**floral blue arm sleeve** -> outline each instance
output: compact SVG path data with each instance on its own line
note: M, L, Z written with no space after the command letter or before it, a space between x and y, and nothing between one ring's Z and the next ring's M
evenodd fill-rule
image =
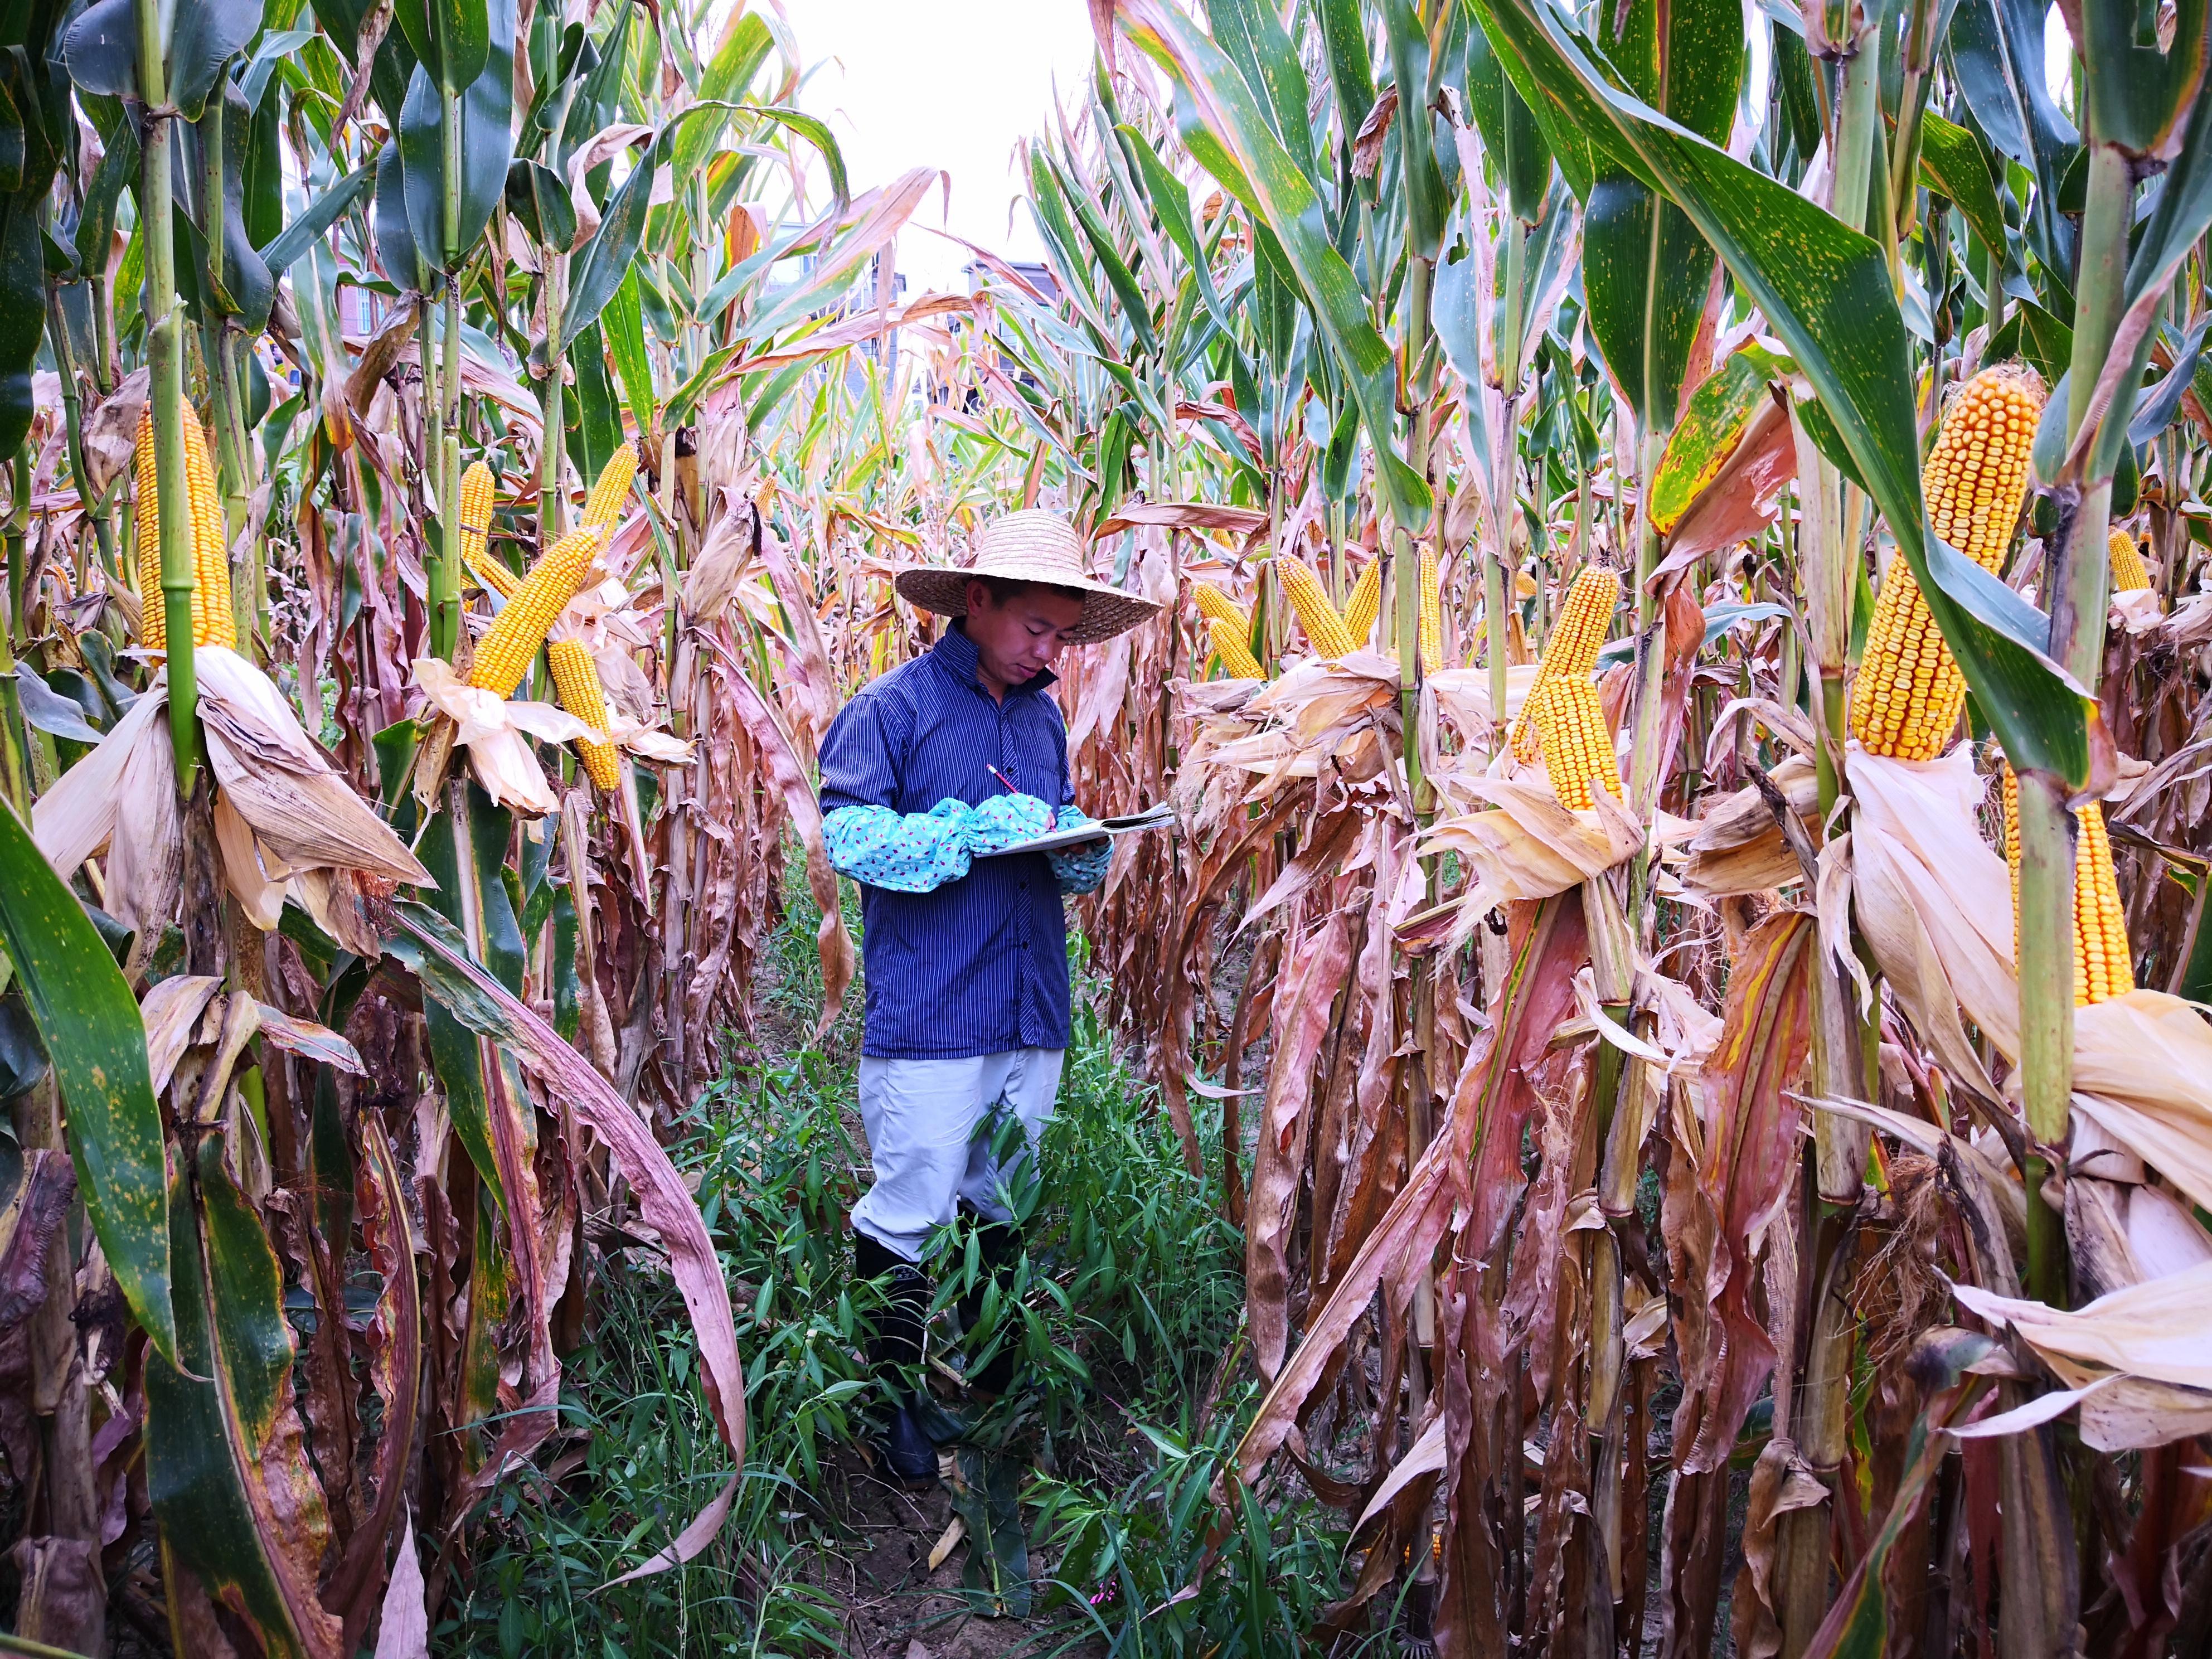
M963 820L966 809L957 800L946 799L928 813L902 815L888 807L877 805L843 806L830 811L823 819L823 839L830 862L837 871L864 884L908 893L924 893L967 875L972 856Z
M951 797L941 800L927 814L901 814L880 805L842 806L829 812L823 820L825 847L833 867L861 884L907 893L924 893L967 875L973 857L988 854L1043 833L1050 821L1050 811L1042 800L1025 795L998 796L972 808Z
M1048 855L1061 894L1073 896L1091 893L1103 884L1111 861L1114 847L1110 838L1051 852ZM1076 806L1062 805L1057 815L1058 827L1064 829L1095 821Z

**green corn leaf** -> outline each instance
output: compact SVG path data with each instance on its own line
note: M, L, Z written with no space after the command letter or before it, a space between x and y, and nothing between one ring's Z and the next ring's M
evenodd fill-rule
M654 428L655 404L651 364L646 345L639 289L639 269L634 265L611 297L599 320L626 403L639 434L650 434Z
M740 99L773 48L773 38L766 20L758 13L746 12L738 19L709 61L698 85L698 99L711 105ZM718 117L685 125L673 146L671 158L674 178L688 180L704 165L726 126L726 112ZM837 188L840 200L845 196L841 178Z
M377 171L386 145L329 188L261 250L261 257L273 276L281 275L310 246L322 240L332 226L375 187Z
M143 1024L123 975L77 900L53 871L13 810L0 805L0 934L54 1073L67 1119L70 1151L95 1233L133 1314L161 1353L174 1356L177 1348L162 1127L149 1073Z
M164 1540L176 1559L197 1572L206 1591L243 1615L272 1655L334 1655L341 1647L337 1622L322 1607L316 1589L318 1534L329 1528L322 1492L307 1458L292 1397L293 1336L283 1303L283 1277L259 1217L224 1168L224 1136L201 1139L192 1182L180 1171L169 1190L168 1241L177 1269L177 1364L156 1353L147 1362L147 1483Z
M77 269L88 272L103 270L114 231L119 198L125 185L136 179L139 170L139 149L135 122L120 122L86 189L74 243Z
M1122 258L1096 205L1085 193L1054 169L1056 182L1114 295L1120 313L1129 322L1139 351L1149 356L1158 350L1148 300L1134 273ZM1040 146L1033 154L1042 159L1044 153Z
M1406 465L1395 446L1395 379L1391 353L1368 314L1367 300L1350 265L1325 235L1321 201L1275 135L1250 87L1228 58L1180 12L1158 0L1126 0L1120 15L1133 40L1177 83L1177 125L1187 146L1279 240L1316 324L1347 381L1375 447L1378 480L1396 521L1415 530L1425 527L1433 504L1427 483Z
M645 226L663 141L650 143L602 216L599 228L573 257L569 295L562 313L559 349L564 352L598 317L621 283L636 255Z
M2086 787L2105 734L2094 700L1991 609L1990 596L1963 574L1968 562L1929 536L1919 479L1917 428L1903 321L1879 246L1783 185L1678 127L1606 80L1586 44L1535 0L1470 0L1492 43L1559 152L1574 143L1602 148L1604 159L1679 205L1725 262L1748 300L1759 307L1813 386L1907 560L1969 685L2016 764L2055 774L2074 788Z
M1976 235L2001 263L2007 246L2007 228L1987 150L1972 130L1953 124L1932 111L1923 113L1921 161L1922 177L1930 190L1947 197L1956 204Z
M436 252L436 269L455 270L472 252L504 192L512 147L511 133L514 15L512 0L501 0L489 8L489 51L483 68L460 91L461 190L458 225L449 243L445 222L443 115L440 86L428 67L422 64L410 82L400 116L398 148L405 172L405 208L409 228L418 249Z
M1136 159L1147 199L1170 240L1188 264L1208 312L1226 332L1231 325L1211 275L1210 264L1189 215L1188 194L1183 184L1164 162L1149 141L1137 128L1124 125L1116 129Z
M493 38L497 25L494 14L505 9L510 53L513 31L513 0L395 0L393 18L418 61L440 91L453 95L464 92L482 76L494 52Z
M1433 263L1441 250L1445 217L1449 205L1435 149L1433 121L1430 111L1431 65L1428 34L1409 0L1383 0L1382 9L1400 102L1393 130L1401 154L1399 177L1403 197L1402 213L1409 250Z

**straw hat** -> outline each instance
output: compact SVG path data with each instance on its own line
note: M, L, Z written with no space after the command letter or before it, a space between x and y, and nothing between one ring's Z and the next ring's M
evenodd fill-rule
M1083 599L1084 614L1067 640L1070 644L1089 644L1111 638L1146 621L1160 608L1155 603L1090 578L1085 568L1083 541L1067 520L1056 513L1025 509L1004 515L984 528L972 568L913 565L900 571L894 580L897 592L914 605L941 615L960 617L967 611L966 586L973 577L994 577L1048 586Z

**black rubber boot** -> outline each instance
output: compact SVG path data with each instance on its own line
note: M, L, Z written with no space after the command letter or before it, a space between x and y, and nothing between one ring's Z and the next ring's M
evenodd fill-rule
M884 1463L893 1477L911 1488L933 1486L939 1479L936 1448L922 1425L910 1375L922 1360L924 1328L931 1295L928 1281L920 1270L869 1235L854 1231L855 1279L887 1281L887 1301L875 1319L875 1334L868 1346L868 1360L890 1398L890 1408L880 1449Z
M1013 1225L990 1220L963 1206L963 1212L976 1229L981 1271L975 1284L960 1298L957 1307L963 1334L972 1343L975 1328L981 1318L986 1291L992 1283L999 1285L1001 1300L997 1350L987 1362L967 1373L967 1385L975 1392L994 1396L1006 1395L1012 1384L1018 1363L1020 1332L1009 1322L1017 1317L1011 1304L1017 1270L1024 1251L1021 1231Z

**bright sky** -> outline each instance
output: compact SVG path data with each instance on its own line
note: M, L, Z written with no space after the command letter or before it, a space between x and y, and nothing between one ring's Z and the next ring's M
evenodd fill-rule
M786 9L811 77L799 96L802 108L827 120L841 143L854 192L887 182L911 167L934 166L951 174L949 214L940 192L933 190L899 240L898 259L911 298L926 290L965 291L966 250L921 228L939 225L1016 260L1042 257L1034 227L1025 210L1011 212L1018 188L1012 155L1018 140L1047 129L1055 82L1065 94L1079 94L1094 51L1085 0L786 0Z

